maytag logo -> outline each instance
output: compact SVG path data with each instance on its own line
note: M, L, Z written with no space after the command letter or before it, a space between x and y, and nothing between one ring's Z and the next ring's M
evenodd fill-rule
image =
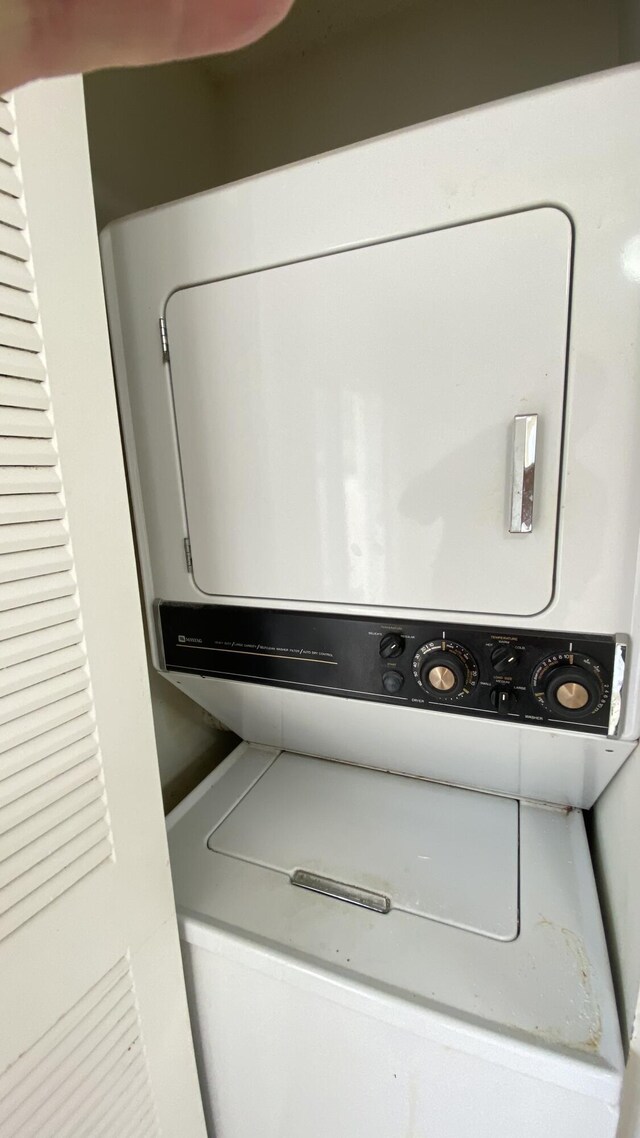
M197 644L202 644L202 638L186 637L183 635L178 635L178 642L182 644L186 644L190 643Z

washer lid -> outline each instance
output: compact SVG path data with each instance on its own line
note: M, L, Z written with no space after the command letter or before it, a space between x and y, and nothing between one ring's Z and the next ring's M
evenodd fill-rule
M514 940L518 934L519 810L517 801L334 762L282 753L209 836L209 850L291 876L293 884L302 884L336 896L336 905L351 900L379 910L381 915L389 908L463 928L499 940Z

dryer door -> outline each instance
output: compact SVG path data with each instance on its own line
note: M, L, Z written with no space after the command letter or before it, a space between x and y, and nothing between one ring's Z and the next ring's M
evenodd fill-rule
M566 353L572 231L567 215L555 208L541 208L435 232L425 233L179 290L170 297L166 312L176 416L195 583L205 595L528 615L546 608L553 590Z

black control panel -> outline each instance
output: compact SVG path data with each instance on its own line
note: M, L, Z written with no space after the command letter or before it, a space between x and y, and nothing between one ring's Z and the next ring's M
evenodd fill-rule
M607 734L615 733L619 710L619 693L625 648L614 637L574 635L407 620L396 623L356 616L212 605L194 605L159 602L157 608L166 669L340 696L553 727Z

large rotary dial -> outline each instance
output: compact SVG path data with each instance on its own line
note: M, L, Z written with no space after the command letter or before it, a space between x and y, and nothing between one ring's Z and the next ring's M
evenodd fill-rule
M417 682L430 697L445 701L460 700L468 696L478 682L478 668L475 660L469 651L459 643L444 639L431 641L420 648L415 655L413 661L413 673Z
M608 678L600 664L590 657L577 653L565 652L550 655L538 664L533 674L531 684L534 697L553 715L565 719L582 720L600 711L609 695L610 687Z

